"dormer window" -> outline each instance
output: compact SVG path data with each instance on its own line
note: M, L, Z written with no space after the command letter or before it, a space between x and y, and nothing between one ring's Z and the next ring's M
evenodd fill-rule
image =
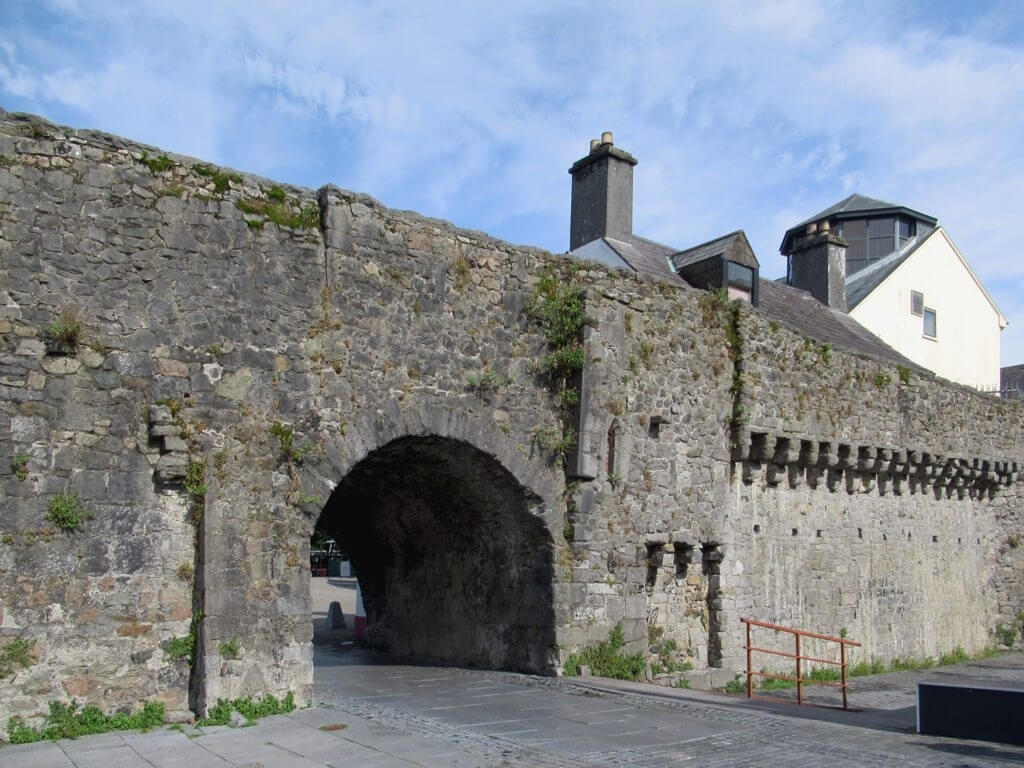
M669 267L693 287L706 290L725 291L730 300L744 300L757 307L759 300L759 265L742 230L729 235L672 255L669 259Z
M726 263L726 285L728 293L730 299L741 299L751 303L753 293L754 281L755 276L754 269L729 259Z

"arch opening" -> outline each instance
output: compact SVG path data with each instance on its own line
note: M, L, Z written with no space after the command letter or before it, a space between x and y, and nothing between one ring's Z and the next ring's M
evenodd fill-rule
M551 674L556 662L553 598L553 542L543 515L544 501L516 480L495 458L462 441L432 436L399 438L370 453L349 471L332 493L321 514L317 529L334 537L350 559L359 580L366 614L366 643L372 647L399 655L417 656L461 665Z

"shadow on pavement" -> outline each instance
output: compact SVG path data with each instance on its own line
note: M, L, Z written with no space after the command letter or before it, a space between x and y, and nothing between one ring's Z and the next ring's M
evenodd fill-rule
M936 751L964 757L974 760L992 761L996 760L1011 763L1024 764L1024 755L1017 750L995 746L982 745L978 742L951 743L947 741L939 741L933 742L922 740L919 745Z

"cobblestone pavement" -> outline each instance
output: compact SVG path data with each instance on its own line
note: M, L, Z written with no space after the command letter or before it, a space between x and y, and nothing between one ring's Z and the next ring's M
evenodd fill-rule
M206 768L234 766L292 767L493 766L544 768L559 766L703 766L927 766L1019 766L1024 764L1024 748L988 743L919 736L912 732L913 708L905 705L916 681L925 677L983 677L999 685L1024 684L1024 653L927 672L877 676L860 681L852 701L865 711L846 713L767 700L749 702L744 698L595 679L569 681L410 664L344 647L332 652L317 649L317 695L322 705L239 729L223 727L109 734L53 743L0 748L2 768Z

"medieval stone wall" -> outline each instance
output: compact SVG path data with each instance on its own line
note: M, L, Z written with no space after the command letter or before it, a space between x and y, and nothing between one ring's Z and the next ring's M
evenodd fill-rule
M32 640L32 664L1 682L0 717L43 714L49 700L75 697L110 710L160 696L179 715L223 697L294 691L302 702L311 697L308 539L320 513L365 534L392 573L420 574L432 562L494 592L500 605L470 629L487 608L469 588L448 584L461 601L449 613L453 632L395 639L396 648L550 673L572 650L604 637L620 621L633 649L661 636L697 666L737 664L745 615L832 632L844 627L878 657L980 648L1022 609L1021 412L990 397L809 342L753 312L709 295L504 243L331 187L312 193L99 135L7 115L0 125L0 532L0 641ZM541 368L547 347L527 308L544 273L580 287L588 313L579 405L563 409ZM72 491L90 516L71 534L46 519L52 499ZM392 575L377 585L389 604L414 606L425 597ZM49 326L71 309L85 326L75 344L59 343ZM386 500L369 492L389 473L404 480ZM409 625L382 615L377 637L393 638ZM361 528L377 497L387 521ZM460 508L446 525L432 526L449 500ZM560 456L568 429L578 431L578 448ZM173 654L184 646L196 652L194 664ZM364 510L348 523L341 508ZM403 509L422 517L403 524Z

